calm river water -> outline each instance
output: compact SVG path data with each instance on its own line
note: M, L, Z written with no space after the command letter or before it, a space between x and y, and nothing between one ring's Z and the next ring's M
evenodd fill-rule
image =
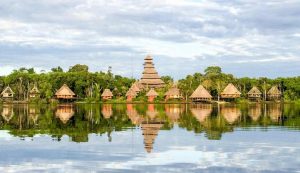
M67 104L62 104L55 106L45 105L41 106L29 105L0 105L0 172L131 172L226 172L230 173L235 172L300 172L300 105L282 104L213 105L207 104L182 105L178 104L140 104L136 105L130 104L81 104L77 105Z

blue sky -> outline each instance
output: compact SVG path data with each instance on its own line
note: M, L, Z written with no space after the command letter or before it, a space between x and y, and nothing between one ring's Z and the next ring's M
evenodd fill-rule
M263 76L271 77L288 76L298 76L300 71L300 2L296 0L277 0L263 1L259 0L229 1L214 0L210 1L206 0L193 1L183 0L131 0L126 1L116 0L109 1L97 0L12 0L8 1L0 0L0 75L8 74L13 69L21 67L34 67L39 71L43 69L48 70L53 67L60 66L66 69L77 63L89 65L91 71L106 71L110 65L114 73L139 78L141 74L143 59L147 54L153 55L156 67L161 75L170 75L177 79L184 77L195 72L202 72L207 66L214 65L222 66L224 72L231 73L239 77L244 76L256 77Z

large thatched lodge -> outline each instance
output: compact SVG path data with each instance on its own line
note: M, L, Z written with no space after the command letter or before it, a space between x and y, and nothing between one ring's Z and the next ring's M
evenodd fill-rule
M176 84L168 84L167 86L160 76L155 68L152 57L149 55L144 58L144 68L140 80L135 81L131 86L126 92L126 102L135 102L138 97L141 96L147 97L142 100L151 103L159 100L161 102L164 100L166 102L173 100L184 102L212 102L213 100L224 101L233 101L241 97L242 94L236 86L232 83L230 83L220 91L218 89L218 97L213 97L212 92L216 95L216 91L210 91L201 84L192 92L188 91L189 98L185 90L185 99L184 99L181 91ZM257 86L253 86L253 88L246 93L244 97L246 97L252 101L260 101L262 100L277 101L281 100L282 96L282 92L275 86L271 87L268 91L264 91L264 95ZM78 99L78 97L74 91L66 84L64 84L54 93L54 99L61 101L72 101ZM12 88L8 85L1 93L1 100L5 102L13 102L15 93ZM105 88L101 94L101 101L109 101L114 99L114 95L115 90L110 90L113 89ZM28 100L35 100L40 98L40 91L36 83L30 90L28 94ZM119 94L115 94L117 96Z

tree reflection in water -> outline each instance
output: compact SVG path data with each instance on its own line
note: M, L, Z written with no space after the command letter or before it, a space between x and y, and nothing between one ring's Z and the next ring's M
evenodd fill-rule
M299 116L300 110L299 106L277 104L258 104L238 105L226 104L222 105L202 104L193 104L189 105L179 104L129 104L123 105L105 104L101 105L95 104L62 104L57 106L43 105L1 105L0 110L1 114L0 119L0 128L3 130L8 130L10 134L21 138L28 137L32 137L38 134L48 134L55 140L60 140L62 136L69 136L72 142L88 142L88 135L92 133L100 135L106 134L108 137L108 141L112 141L111 132L126 130L132 128L140 128L143 135L145 148L147 152L151 152L156 138L159 134L159 130L168 130L177 126L183 129L194 132L195 134L204 133L207 138L213 140L217 140L221 139L223 133L232 132L236 128L246 128L254 125L266 127L271 126L283 126L287 128L293 128L300 129L300 118Z

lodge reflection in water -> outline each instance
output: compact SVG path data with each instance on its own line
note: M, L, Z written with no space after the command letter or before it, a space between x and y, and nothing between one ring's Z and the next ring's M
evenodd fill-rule
M289 128L293 128L300 129L300 117L294 115L299 115L300 109L294 105L270 104L264 104L235 105L227 104L222 105L202 104L193 104L189 105L179 104L131 104L121 105L105 104L101 105L93 104L81 104L77 105L69 104L62 104L57 106L41 105L43 106L29 105L0 105L0 111L2 116L0 118L0 130L8 130L11 135L22 137L31 137L36 134L45 133L51 135L53 139L60 140L62 136L67 135L75 142L87 142L89 134L93 133L98 135L107 134L109 141L112 141L111 133L128 129L129 128L139 128L142 132L145 151L150 152L155 148L155 141L161 130L170 130L176 127L182 128L195 133L204 133L207 138L216 140L221 139L223 133L233 132L235 128L244 128L250 126L256 126L265 128L269 126L285 126Z

